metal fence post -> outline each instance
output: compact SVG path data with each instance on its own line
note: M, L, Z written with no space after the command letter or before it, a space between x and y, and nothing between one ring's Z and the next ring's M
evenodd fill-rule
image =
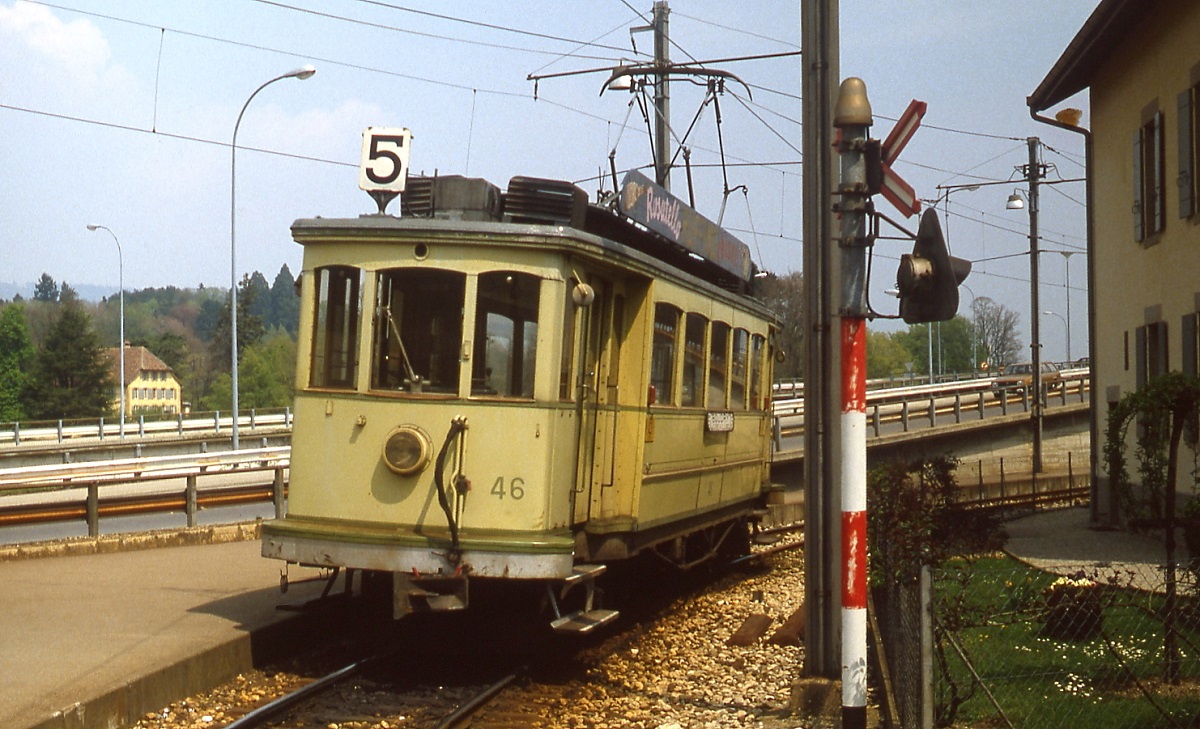
M182 436L184 431L184 426L183 424L184 420L182 412L177 414L177 431L178 435Z
M185 500L185 509L187 520L187 527L195 527L198 508L197 477L195 474L191 474L186 477Z
M60 418L57 422L57 442L62 443L64 438L63 429L63 422Z
M19 447L20 443L20 422L14 422L14 445Z
M921 636L920 643L921 665L921 729L934 729L934 674L933 597L932 568L927 564L923 564L920 573L920 628Z
M220 410L214 412L214 429L216 433L220 433Z
M87 502L86 509L87 517L88 533L90 537L98 537L100 533L99 526L99 521L98 484L93 483L88 485Z
M138 422L138 438L145 438L145 415L139 415Z
M253 430L256 428L256 409L252 408L250 412L250 429Z
M275 514L276 519L282 519L285 515L285 497L284 492L285 488L283 474L283 468L280 466L276 466L274 470L273 490L272 488Z

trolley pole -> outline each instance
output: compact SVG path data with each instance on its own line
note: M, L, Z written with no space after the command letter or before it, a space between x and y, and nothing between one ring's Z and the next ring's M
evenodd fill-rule
M841 367L841 421L842 481L840 485L842 570L841 575L841 635L842 725L843 729L866 729L867 669L867 601L866 322L869 311L866 298L866 272L867 222L870 203L866 154L868 131L873 121L864 81L852 76L841 83L833 123L839 132L838 147L842 172L834 210L841 215L841 231L838 241L841 262L840 335Z

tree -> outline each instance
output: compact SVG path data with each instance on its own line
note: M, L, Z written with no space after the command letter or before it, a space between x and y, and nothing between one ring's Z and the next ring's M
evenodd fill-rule
M992 371L997 371L1000 367L1017 361L1021 347L1017 338L1016 330L1019 323L1019 317L1017 313L987 297L981 297L974 300L972 304L977 342L981 353L980 360L986 359Z
M46 340L37 353L25 407L28 415L35 419L94 418L110 413L114 386L109 358L101 348L88 316L78 301L72 300L61 305L59 316L52 327Z
M867 362L867 377L873 379L894 377L905 373L908 369L907 364L912 361L910 353L890 334L878 331L868 331L866 344Z
M296 343L288 333L281 329L275 329L259 343L248 350L242 360L239 372L240 401L250 408L284 407L293 404L296 355Z
M241 304L241 298L248 295L252 298L247 308L251 315L258 317L265 327L272 326L272 308L271 289L262 273L256 270L250 276L248 280L243 279L242 288L239 292L239 309ZM239 319L239 329L242 323Z
M293 276L288 266L284 264L275 278L270 290L271 310L271 318L267 321L268 325L282 328L294 337L297 332L299 319L300 301L295 288L296 280Z
M253 284L250 276L244 275L238 289L238 341L239 363L245 350L262 340L266 331L262 318L253 312L258 306L259 287ZM227 300L215 325L209 348L212 362L216 363L225 362L217 371L229 372L231 360L231 332L230 307Z
M780 277L770 274L759 280L756 295L778 318L779 327L776 338L777 347L785 354L785 361L776 365L775 374L777 378L791 378L803 376L804 288L803 274L799 272L791 272Z
M0 311L0 421L8 422L21 420L25 418L24 402L34 351L31 344L22 306L17 304L9 304Z
M35 285L33 296L33 301L52 302L57 302L59 299L59 289L53 278L48 273L43 272L40 279Z

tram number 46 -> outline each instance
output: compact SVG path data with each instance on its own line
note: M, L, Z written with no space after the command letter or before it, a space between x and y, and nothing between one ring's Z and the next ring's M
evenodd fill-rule
M385 191L399 193L404 192L408 169L412 136L410 130L405 128L370 127L364 130L360 165L359 188L365 191Z
M507 496L515 500L519 500L523 498L525 494L525 482L523 478L519 477L514 477L509 480L506 487L505 478L502 476L497 478L490 491L491 494L502 500Z

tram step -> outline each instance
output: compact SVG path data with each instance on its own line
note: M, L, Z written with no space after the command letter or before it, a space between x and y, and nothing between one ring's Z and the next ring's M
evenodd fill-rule
M572 585L587 580L592 580L604 573L607 569L606 565L600 564L582 564L573 567L572 574L562 580L564 585Z
M554 631L561 633L585 634L612 621L618 617L619 612L614 610L600 609L595 609L587 611L577 611L552 621L551 626Z
M753 537L754 544L762 546L772 545L780 541L781 537L777 534L756 533Z
M463 610L468 606L465 601L458 595L451 594L445 595L434 594L430 595L419 595L413 594L412 597L424 601L428 611L437 612Z

